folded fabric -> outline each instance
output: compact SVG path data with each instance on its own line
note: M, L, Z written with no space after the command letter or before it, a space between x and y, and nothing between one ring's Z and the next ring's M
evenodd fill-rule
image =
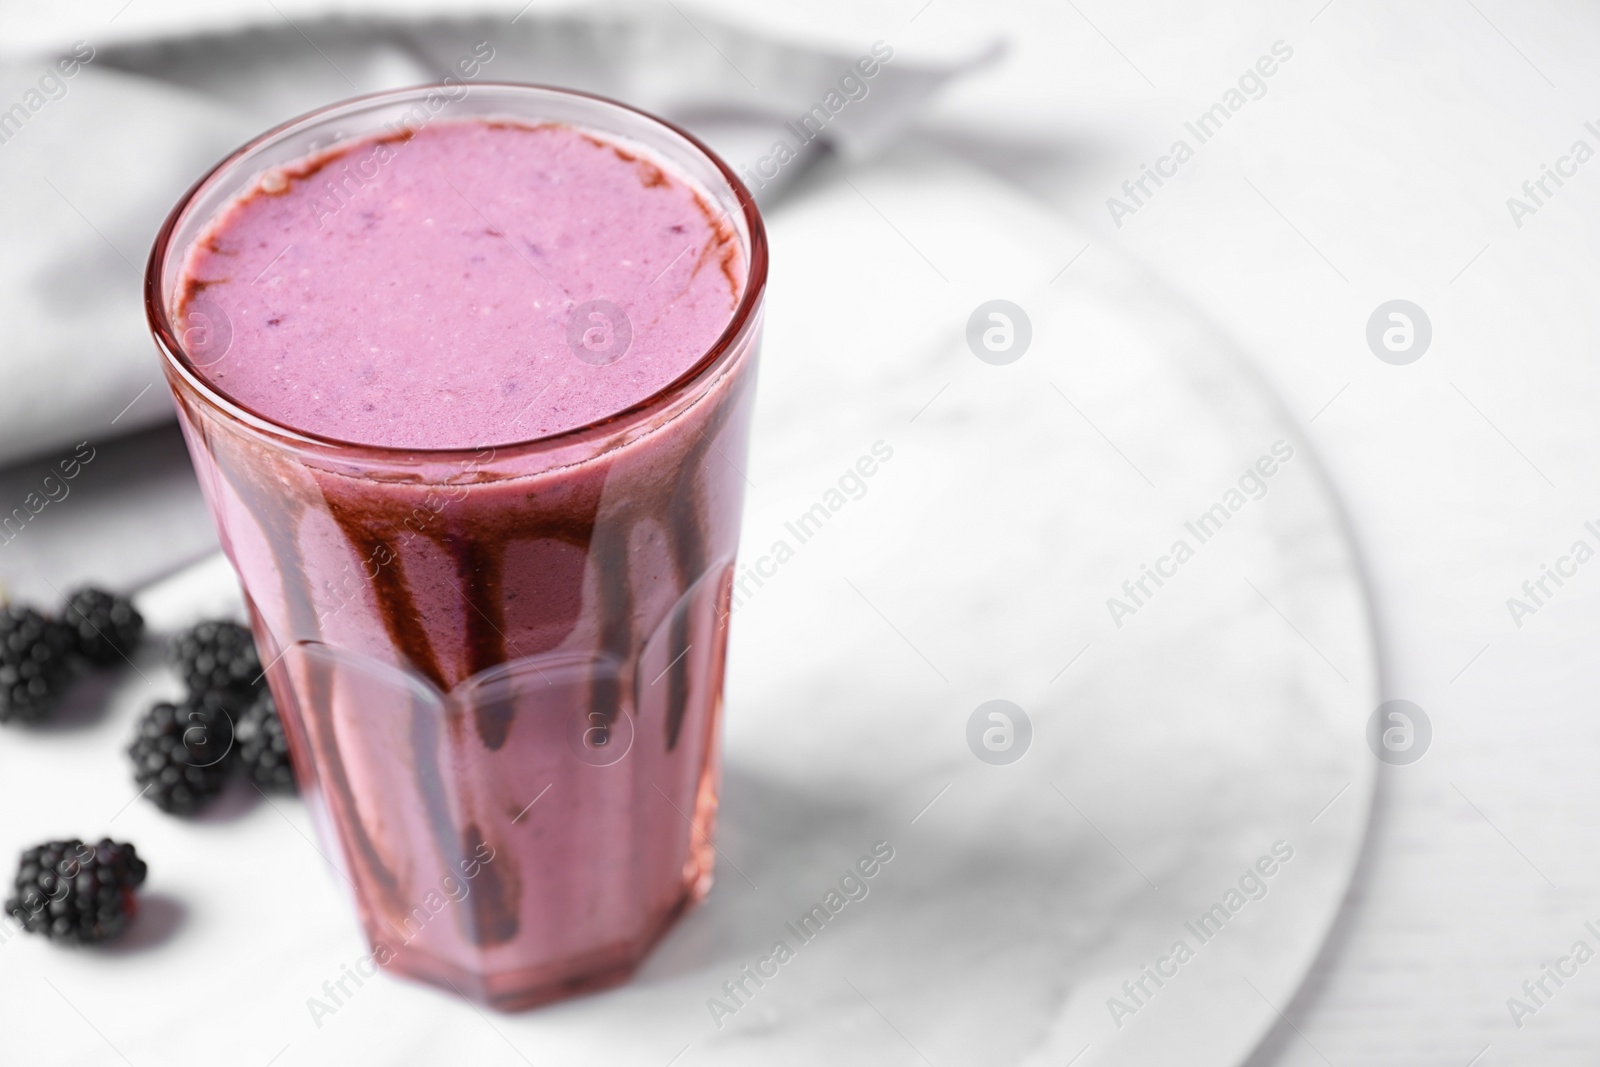
M785 44L718 19L658 5L613 7L591 14L502 14L464 18L295 18L228 5L235 25L197 36L124 35L113 45L73 37L66 23L30 35L52 45L32 59L9 54L0 65L0 195L11 208L0 222L0 316L8 325L0 359L0 464L150 425L171 416L142 313L142 273L154 232L182 191L216 159L261 129L337 99L399 86L440 81L535 81L616 96L685 124L710 141L743 175L757 197L769 201L828 151L862 155L892 140L942 82L993 53L982 42L963 58L911 62L886 42L862 42L857 52Z

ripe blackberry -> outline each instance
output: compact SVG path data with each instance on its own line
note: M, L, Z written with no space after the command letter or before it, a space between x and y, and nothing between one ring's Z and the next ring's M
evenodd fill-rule
M18 605L10 605L0 609L0 722L12 721L35 722L45 718L53 709L72 672L69 658L71 642L70 632L60 624L46 618L33 609Z
M248 628L227 620L206 620L177 636L171 646L171 657L190 690L197 693L212 690L231 690L237 693L249 693L258 682L262 669L253 638Z
M284 729L271 693L264 685L254 700L237 721L234 732L239 768L252 780L263 788L293 790L295 786Z
M134 763L136 783L146 788L144 794L166 812L185 815L194 813L221 791L227 778L227 765L233 742L233 703L226 692L213 691L189 695L182 703L160 702L151 707L141 720L135 738L127 750Z
M72 634L76 652L96 665L116 664L132 653L143 633L144 621L129 599L92 587L86 587L76 591L68 597L61 621Z
M22 853L12 892L4 907L26 931L69 943L95 943L115 937L122 933L137 910L134 889L145 881L148 866L138 856L133 845L103 839L92 847L77 839L41 844Z

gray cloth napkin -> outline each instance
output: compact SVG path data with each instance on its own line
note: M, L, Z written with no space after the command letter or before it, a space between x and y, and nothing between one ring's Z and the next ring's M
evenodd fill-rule
M739 170L763 202L789 187L828 151L861 156L894 139L943 81L995 53L982 42L965 58L897 58L892 45L864 40L857 51L794 46L674 5L624 5L580 16L527 12L459 18L284 18L257 11L233 30L177 37L122 34L114 44L67 37L30 59L8 55L0 64L0 201L8 205L0 224L0 464L161 422L172 415L142 312L142 274L155 230L185 188L228 150L272 124L343 97L450 78L468 92L473 81L535 81L612 95L676 120L701 134Z

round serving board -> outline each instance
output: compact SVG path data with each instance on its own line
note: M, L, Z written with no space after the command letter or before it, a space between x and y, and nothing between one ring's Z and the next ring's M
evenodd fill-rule
M1365 830L1374 768L1362 731L1378 694L1373 640L1358 566L1316 459L1271 397L1214 333L1129 264L989 178L935 154L911 149L846 173L819 172L771 220L774 255L729 670L717 885L625 986L514 1016L487 1013L433 989L381 976L328 993L366 950L302 804L236 789L198 821L172 819L136 797L122 750L139 709L178 686L151 650L121 679L80 684L63 724L0 734L0 851L59 835L131 838L152 866L142 917L120 946L73 952L18 935L0 945L0 997L8 1006L5 1045L17 1062L172 1064L496 1063L629 1064L1237 1065L1291 1000L1344 895ZM141 602L161 633L239 603L219 559L147 590ZM991 300L1009 301L1010 349L1003 322L972 313Z

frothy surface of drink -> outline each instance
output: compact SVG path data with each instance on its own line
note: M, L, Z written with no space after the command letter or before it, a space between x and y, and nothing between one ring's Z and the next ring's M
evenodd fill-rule
M337 440L397 448L474 448L512 443L583 426L645 400L695 365L727 329L744 286L746 268L731 222L695 187L637 150L575 127L467 120L435 122L409 135L359 140L269 172L212 220L190 249L180 285L178 322L206 330L191 354L199 374L235 401L284 426Z

